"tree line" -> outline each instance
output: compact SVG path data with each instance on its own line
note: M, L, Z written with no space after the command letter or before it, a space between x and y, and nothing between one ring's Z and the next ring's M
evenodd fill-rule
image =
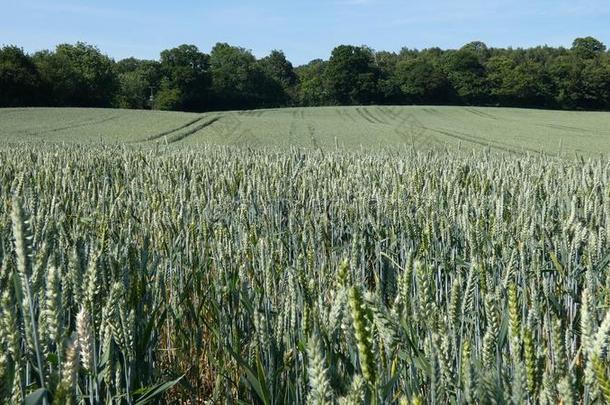
M492 48L481 42L471 42L456 50L433 48L420 50L404 48L399 52L376 51L365 46L342 45L335 48L328 60L317 59L303 66L294 67L281 51L272 51L268 56L257 59L249 50L224 43L217 43L208 55L193 45L183 45L162 51L159 60L144 60L131 58L115 61L94 46L82 42L58 45L55 49L28 54L16 46L0 47L0 107L41 106L114 107L136 109L152 108L166 110L199 111L266 108L292 106L358 105L375 104L438 104L550 108L558 109L610 110L610 54L603 43L592 37L576 38L570 48L543 46L525 49Z

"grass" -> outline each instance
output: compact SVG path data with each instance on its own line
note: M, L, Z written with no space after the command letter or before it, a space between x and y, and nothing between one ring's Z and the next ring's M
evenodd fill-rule
M411 107L372 106L368 107L343 107L297 108L199 114L98 109L0 109L0 139L11 142L34 141L78 143L152 143L156 142L179 145L296 146L328 148L337 146L348 149L409 145L421 149L465 148L465 150L487 148L518 153L529 152L543 152L550 155L572 156L576 155L595 156L610 150L610 113L553 111L499 108L451 107Z

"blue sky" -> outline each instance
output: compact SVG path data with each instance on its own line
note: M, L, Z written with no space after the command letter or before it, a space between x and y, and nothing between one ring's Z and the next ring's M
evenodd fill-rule
M315 58L328 58L333 47L339 44L368 45L377 50L398 50L402 47L421 48L436 46L453 49L473 40L482 40L490 46L503 47L524 47L542 44L569 46L575 37L591 35L610 46L610 2L606 0L528 0L497 1L489 0L429 0L425 1L371 0L351 0L267 1L242 0L228 1L214 0L192 1L93 0L87 1L63 0L0 0L0 44L15 44L29 51L52 48L59 43L83 41L99 46L102 51L117 59L130 56L157 59L160 51L184 43L194 44L207 53L216 42L225 42L251 49L259 58L273 49L280 49L297 65Z

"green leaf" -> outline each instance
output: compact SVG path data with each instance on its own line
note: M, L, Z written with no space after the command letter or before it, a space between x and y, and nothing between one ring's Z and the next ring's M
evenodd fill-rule
M134 396L137 395L142 395L136 400L135 404L140 405L148 404L152 401L157 399L157 397L161 395L165 392L170 389L178 383L184 376L184 375L174 380L163 383L158 384L151 387L140 389L134 392Z
M389 380L386 384L381 387L381 397L387 400L387 397L391 394L394 387L400 376L400 373L396 373L396 375Z
M40 388L26 396L24 402L25 405L40 405L45 403L49 404L50 402L48 398L48 391L44 388Z

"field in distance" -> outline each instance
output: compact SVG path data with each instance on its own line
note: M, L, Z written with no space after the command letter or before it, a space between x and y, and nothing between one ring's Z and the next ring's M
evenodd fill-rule
M68 108L26 108L0 109L0 142L107 143L192 145L201 144L259 146L339 147L351 149L365 147L412 145L419 149L460 147L469 150L489 147L496 150L518 152L543 152L550 155L575 156L594 156L610 152L610 113L598 112L576 112L499 108L416 106L362 106L358 107L328 107L275 109L231 112L211 112L202 114L174 112Z

